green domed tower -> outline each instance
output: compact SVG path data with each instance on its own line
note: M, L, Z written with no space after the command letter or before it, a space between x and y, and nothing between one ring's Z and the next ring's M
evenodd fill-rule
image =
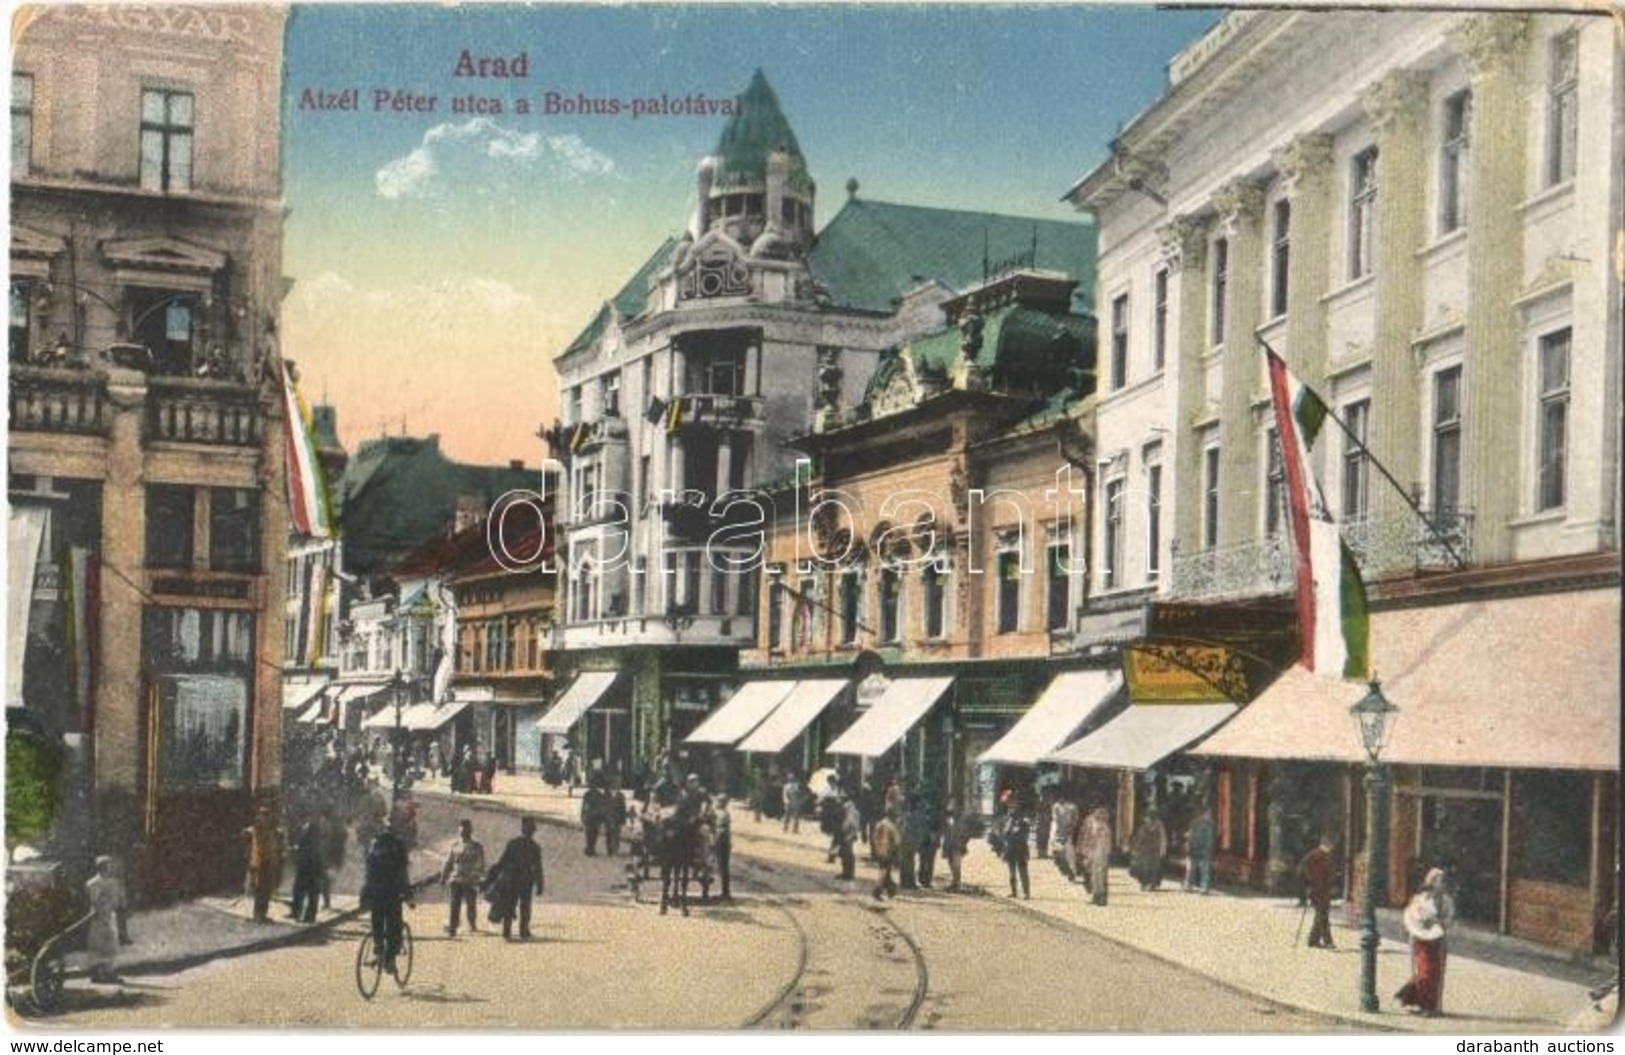
M698 236L719 228L756 255L787 256L803 252L811 244L815 187L795 135L766 76L758 68L739 100L739 107L721 133L714 154L700 163Z

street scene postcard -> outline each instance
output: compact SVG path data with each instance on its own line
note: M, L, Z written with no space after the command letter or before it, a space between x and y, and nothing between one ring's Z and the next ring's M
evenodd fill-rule
M789 5L49 4L10 11L4 952L7 1031L88 1053L71 1035L234 1030L276 1039L337 1029L489 1032L744 1031L1408 1036L1450 1051L1612 1052L1619 976L1622 335L1625 325L1625 19L1592 3L1521 6Z

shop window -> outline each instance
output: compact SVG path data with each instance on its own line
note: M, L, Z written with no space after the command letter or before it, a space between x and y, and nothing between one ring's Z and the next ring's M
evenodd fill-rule
M143 614L143 664L153 680L157 714L155 756L159 782L165 789L238 788L244 786L250 676L253 670L254 620L252 613L208 609L148 607Z
M259 565L260 509L260 493L256 490L236 488L212 488L210 515L210 568L221 571L257 572Z
M193 487L168 485L149 485L146 489L146 566L150 568L177 569L191 567L194 549L194 509L196 493Z
M1588 775L1551 772L1533 772L1517 775L1513 780L1515 874L1519 878L1585 887L1589 885L1591 860L1592 778Z

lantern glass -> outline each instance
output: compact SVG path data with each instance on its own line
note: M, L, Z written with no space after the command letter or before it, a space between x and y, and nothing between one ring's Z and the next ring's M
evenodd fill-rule
M1372 761L1376 761L1387 742L1398 709L1386 699L1377 680L1373 679L1365 696L1349 709L1358 722L1362 746Z

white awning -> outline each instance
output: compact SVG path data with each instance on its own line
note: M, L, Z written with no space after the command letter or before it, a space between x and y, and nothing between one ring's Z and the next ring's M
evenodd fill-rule
M880 698L840 737L826 750L832 754L843 754L871 758L882 755L904 737L915 724L922 719L953 682L952 676L927 678L901 678L891 681Z
M1121 687L1121 677L1114 669L1066 672L1056 675L1022 718L999 741L975 759L978 764L1005 764L1031 767L1070 738L1089 720L1108 706Z
M1620 592L1611 588L1383 611L1371 615L1372 667L1380 674L1383 693L1399 710L1381 760L1406 765L1618 771L1620 738ZM1193 754L1360 764L1367 761L1349 708L1368 692L1366 683L1321 678L1294 666Z
M453 720L464 710L470 706L469 701L452 701L437 706L428 704L429 710L418 716L417 720L410 728L416 731L437 731Z
M419 702L402 707L400 718L401 729L409 730L421 727L417 723L435 712L437 706L433 703ZM396 723L396 713L393 705L386 705L361 723L362 729L392 729Z
M755 730L789 694L797 684L791 680L749 681L732 695L730 699L708 717L684 740L687 744L715 744L732 746Z
M30 608L33 599L38 560L49 516L45 508L14 505L9 510L7 549L7 580L6 697L7 706L23 706L23 669L26 653Z
M1144 770L1201 739L1237 712L1237 706L1229 703L1144 703L1133 705L1097 731L1045 757L1045 761L1080 767Z
M616 671L586 671L578 675L561 698L535 725L543 734L566 735L578 720L609 691L619 675Z
M283 706L285 710L303 710L312 702L317 699L328 686L328 682L292 684L283 683Z
M847 685L845 679L816 679L797 682L794 687L772 712L736 749L742 752L776 754L804 731Z

